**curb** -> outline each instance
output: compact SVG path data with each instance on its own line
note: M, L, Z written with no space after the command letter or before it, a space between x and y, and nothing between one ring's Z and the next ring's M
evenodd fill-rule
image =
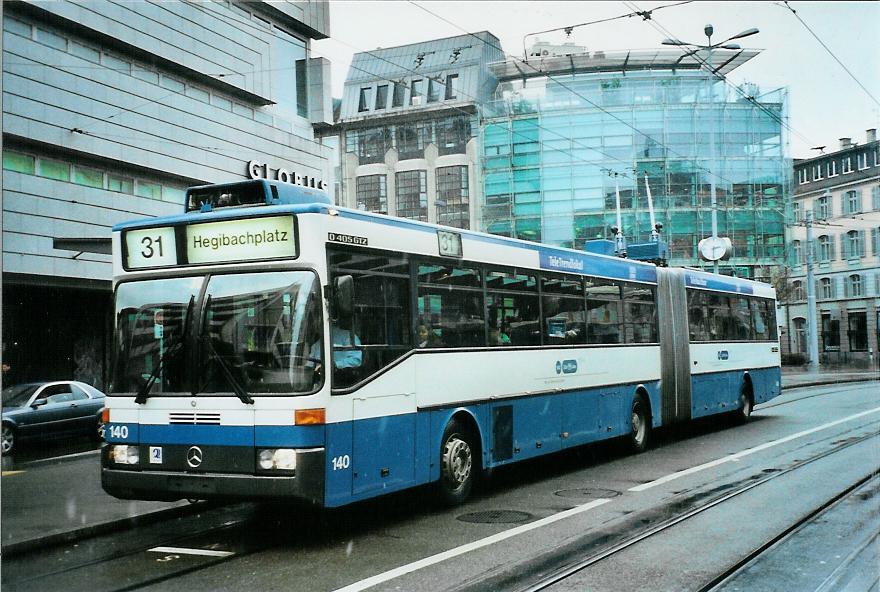
M139 526L147 525L200 512L207 506L205 502L159 510L131 517L108 521L75 529L8 544L0 547L0 555L8 557L51 546L63 544L110 533L120 528L130 529Z
M816 386L822 386L827 385L848 383L865 382L873 382L880 381L880 376L875 378L861 377L853 377L833 379L818 379L814 381L787 385L783 384L780 389L784 390Z

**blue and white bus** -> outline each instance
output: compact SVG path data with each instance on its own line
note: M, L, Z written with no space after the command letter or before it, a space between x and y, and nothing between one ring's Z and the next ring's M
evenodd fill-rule
M627 438L636 452L647 448L652 429L724 412L746 419L754 406L780 394L780 361L773 288L761 283L549 246L333 206L321 192L262 180L189 189L186 214L120 224L113 229L115 320L113 378L106 404L101 483L110 495L131 499L284 498L333 507L432 482L449 504L463 501L482 470L610 438Z

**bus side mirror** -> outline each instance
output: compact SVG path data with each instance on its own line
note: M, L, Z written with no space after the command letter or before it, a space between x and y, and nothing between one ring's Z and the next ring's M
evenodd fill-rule
M354 281L351 275L336 277L333 282L333 314L336 319L349 319L353 311L354 289Z

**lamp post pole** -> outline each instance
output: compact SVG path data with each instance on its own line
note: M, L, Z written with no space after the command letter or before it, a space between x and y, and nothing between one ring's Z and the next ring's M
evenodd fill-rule
M707 101L709 105L708 109L710 132L709 142L710 156L709 168L710 186L711 220L711 228L713 244L717 243L718 235L717 212L717 197L715 176L716 162L716 154L715 137L716 133L715 116L713 110L714 104L713 81L713 69L711 36L713 32L713 26L710 24L705 26L704 31L707 36L708 40L707 60L709 68ZM713 262L713 270L715 274L719 274L719 263L717 258Z
M806 278L807 286L808 332L807 336L809 361L808 368L810 372L817 372L819 363L818 343L819 333L817 325L816 302L816 290L813 266L814 266L812 225L813 211L807 209L805 218L806 234L806 255L807 273Z

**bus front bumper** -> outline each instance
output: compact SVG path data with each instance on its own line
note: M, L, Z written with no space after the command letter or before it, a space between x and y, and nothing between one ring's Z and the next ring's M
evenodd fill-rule
M167 471L117 469L103 465L101 472L102 487L108 494L121 499L164 501L174 501L184 499L247 499L251 500L294 499L323 506L324 496L324 449L319 449L299 456L295 476L284 476L207 472L202 473Z

